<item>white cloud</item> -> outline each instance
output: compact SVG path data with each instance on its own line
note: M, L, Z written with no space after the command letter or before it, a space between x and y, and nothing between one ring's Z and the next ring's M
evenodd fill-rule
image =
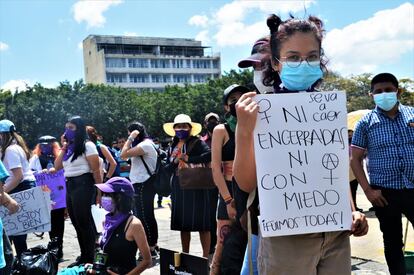
M9 49L9 45L5 43L0 41L0 51L5 51Z
M371 72L383 65L385 66L390 63L395 62L402 55L413 50L414 46L414 30L413 26L414 18L414 5L410 3L405 3L394 9L383 10L376 13L370 18L353 23L341 29L334 29L327 33L323 46L327 55L330 60L330 68L344 75L354 74L358 74L366 72Z
M207 46L211 41L208 34L208 30L204 30L200 32L196 35L195 40L200 41L202 41L202 45Z
M77 46L78 50L82 51L83 49L83 42L82 41L78 43Z
M10 80L5 83L4 84L1 88L1 89L6 91L8 90L12 92L12 93L16 92L16 89L19 92L27 90L27 86L31 86L31 81L29 80L25 80L19 79L17 80Z
M209 33L213 33L213 37L218 46L234 46L250 44L260 37L267 34L269 31L266 25L265 20L266 16L271 13L282 14L290 12L298 12L308 7L315 2L315 0L295 1L271 0L273 1L250 1L234 0L233 2L226 4L216 11L210 17L197 15L190 18L189 25L204 26ZM244 22L249 14L262 15L263 19L257 22L248 24Z
M78 23L85 21L88 28L95 27L103 27L106 21L106 19L103 15L104 12L110 8L108 7L119 5L123 0L80 0L75 3L72 7L74 18Z
M125 31L123 35L126 36L137 36L139 35L135 32L131 32Z
M189 19L188 24L191 25L199 27L203 27L203 28L207 27L209 19L208 18L206 15L195 15Z

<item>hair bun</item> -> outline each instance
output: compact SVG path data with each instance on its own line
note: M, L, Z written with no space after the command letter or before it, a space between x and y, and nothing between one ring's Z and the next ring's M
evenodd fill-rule
M324 26L323 21L319 18L315 16L309 16L308 21L314 23L317 27L319 31L324 32L324 28L323 28Z
M267 25L269 28L271 33L279 31L278 30L279 26L282 22L282 20L277 15L273 14L271 14L267 19Z

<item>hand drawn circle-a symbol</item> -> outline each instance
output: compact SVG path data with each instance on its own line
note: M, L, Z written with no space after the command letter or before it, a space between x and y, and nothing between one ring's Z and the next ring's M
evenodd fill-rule
M324 167L325 168L329 170L333 170L337 168L339 164L339 159L337 155L332 153L327 153L323 155L322 160L322 164Z

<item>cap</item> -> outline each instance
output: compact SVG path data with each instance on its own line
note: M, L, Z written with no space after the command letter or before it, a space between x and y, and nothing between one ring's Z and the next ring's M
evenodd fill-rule
M0 133L4 133L13 132L16 130L15 127L14 123L9 120L5 119L0 121Z
M133 197L134 193L134 189L130 181L125 178L121 177L113 177L106 182L101 184L95 184L96 187L100 190L105 193L122 193L126 195L126 196Z
M42 136L38 139L38 143L41 144L46 144L51 143L56 141L56 138L52 136L48 135L44 135L46 136Z
M371 81L371 90L373 90L373 86L378 83L385 82L389 82L393 84L397 89L398 87L398 81L396 77L393 74L389 73L381 73L374 76Z
M220 119L218 114L211 112L209 113L205 116L204 121L208 121L209 119L213 117L217 119L218 122Z
M227 100L231 93L238 91L239 91L243 94L250 91L247 87L240 85L236 84L232 84L224 90L223 97L223 104L227 105Z
M248 57L242 60L238 63L239 68L246 68L250 67L255 63L261 63L265 56L265 52L269 52L269 37L263 37L265 38L261 38L255 42L252 48L251 55Z

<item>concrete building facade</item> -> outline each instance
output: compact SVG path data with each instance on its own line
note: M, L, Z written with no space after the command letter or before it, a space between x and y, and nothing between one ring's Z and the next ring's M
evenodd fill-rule
M86 83L101 84L108 84L133 89L139 92L148 89L155 91L162 91L166 85L178 85L204 83L209 79L219 78L221 74L220 54L204 54L212 48L202 46L201 42L193 39L171 38L141 37L121 36L89 35L83 42L83 48L85 79Z

